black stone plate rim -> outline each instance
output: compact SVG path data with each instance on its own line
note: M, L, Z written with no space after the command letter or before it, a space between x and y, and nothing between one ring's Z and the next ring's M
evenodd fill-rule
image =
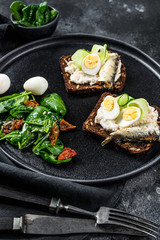
M119 45L124 47L125 48L129 48L134 53L132 57L138 61L142 62L160 79L160 65L154 60L149 56L139 49L129 44L119 40L112 38L102 36L98 35L73 33L74 34L66 34L64 35L47 38L28 43L22 46L17 48L4 56L0 60L0 71L5 70L5 68L22 55L36 49L37 48L42 48L46 46L48 43L48 46L54 42L54 44L59 42L60 40L64 40L65 38L69 39L70 37L73 41L73 39L84 38L91 38L96 40L94 41L102 40L109 41L113 42L116 46ZM78 183L91 184L109 183L118 181L131 178L141 173L160 161L160 155L158 154L153 158L151 162L146 163L140 167L129 172L112 177L111 177L100 179L85 180L73 179L59 177L44 173L38 170L33 167L27 166L27 164L19 162L16 158L17 157L11 155L3 149L3 148L0 144L0 149L14 162L18 164L20 166L27 169L37 173L57 179L76 182Z

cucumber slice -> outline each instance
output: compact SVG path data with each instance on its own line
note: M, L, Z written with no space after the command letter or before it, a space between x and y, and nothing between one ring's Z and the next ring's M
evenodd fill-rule
M148 113L148 109L149 105L147 101L143 98L141 98L133 100L128 103L127 107L133 106L137 107L141 109L141 115L140 119L145 118L147 117Z
M129 95L129 99L128 103L134 100L136 99L134 98L130 96Z
M104 44L104 46L95 44L96 45L93 45L91 52L91 53L95 53L96 54L100 57L101 63L103 62L106 57L107 53L107 44Z
M71 58L75 65L81 70L82 68L82 63L85 57L90 54L90 52L83 49L80 49L78 50L73 54Z
M122 107L126 105L129 101L129 95L125 93L121 95L120 94L120 98L119 96L117 103L118 101L119 106Z

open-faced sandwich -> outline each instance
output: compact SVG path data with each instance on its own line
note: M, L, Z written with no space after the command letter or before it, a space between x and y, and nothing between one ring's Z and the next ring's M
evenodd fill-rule
M60 64L65 84L66 90L73 93L80 93L102 91L119 92L123 90L126 82L126 69L124 65L121 61L120 55L118 53L114 53L110 51L107 51L107 45L102 46L96 44L92 46L91 52L81 49L77 50L73 55L63 56L60 59Z
M135 99L131 97L127 94L123 94L119 96L106 92L103 93L95 107L83 125L83 131L89 134L94 134L98 136L103 138L102 147L106 144L111 141L113 141L118 149L120 147L128 151L133 154L142 153L146 152L153 146L156 141L160 141L160 109L156 106L150 106L147 101L143 98Z

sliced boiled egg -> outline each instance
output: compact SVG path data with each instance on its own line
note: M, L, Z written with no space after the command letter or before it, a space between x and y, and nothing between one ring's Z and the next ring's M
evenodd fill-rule
M10 78L5 74L0 73L0 94L2 94L6 92L9 88L11 83Z
M45 94L43 93L47 90L48 86L48 83L46 79L40 76L35 76L37 77L33 77L29 79L25 82L23 86L26 91L30 91L31 92L35 95L40 95Z
M108 120L112 120L118 117L120 110L119 106L116 99L115 98L111 96L107 96L104 100L102 104L102 110L104 118Z
M100 57L96 54L92 53L92 54L87 55L84 59L82 63L82 71L87 74L92 75L96 75L98 72L101 66L101 64Z
M121 111L117 119L117 124L118 122L119 127L127 127L134 123L135 122L140 118L141 114L141 110L137 107L128 107L122 110Z

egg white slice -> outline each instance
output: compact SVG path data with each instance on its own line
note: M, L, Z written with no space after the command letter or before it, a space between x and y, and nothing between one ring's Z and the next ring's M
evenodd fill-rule
M116 119L118 116L120 112L120 109L116 99L113 97L109 95L109 96L106 97L102 103L102 113L105 119L110 120ZM114 104L114 106L112 110L108 111L105 107L105 103L106 99L108 99L111 98Z
M127 127L131 125L139 119L141 115L141 110L137 107L129 107L122 110L121 111L116 121L120 128L121 127ZM133 108L136 112L137 113L137 117L131 120L125 120L123 116L123 115L126 110L126 109L130 109L129 108Z
M84 58L84 59L82 63L82 71L87 74L90 75L96 75L100 69L101 65L101 62L99 56L96 54L90 54L88 55ZM98 59L98 61L95 67L93 68L88 68L85 66L85 62L86 58L87 58L91 56L96 56Z

